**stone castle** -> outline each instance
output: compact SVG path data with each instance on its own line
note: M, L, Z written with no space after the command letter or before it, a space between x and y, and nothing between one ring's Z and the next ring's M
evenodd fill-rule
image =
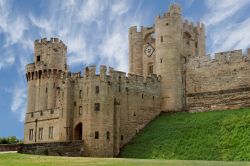
M110 67L101 66L98 75L95 66L86 67L82 73L71 73L68 69L66 60L67 48L64 43L56 38L38 40L34 44L34 63L26 65L28 88L27 110L25 122L24 143L29 144L83 140L85 156L116 156L121 148L152 120L162 112L185 111L194 112L201 111L242 108L250 106L250 48L246 55L240 50L216 53L215 59L211 59L206 55L205 28L204 24L199 23L195 24L183 20L181 8L175 4L170 6L169 11L162 16L156 17L154 25L150 27L141 27L139 31L136 27L131 27L128 34L129 44L129 74L117 71Z

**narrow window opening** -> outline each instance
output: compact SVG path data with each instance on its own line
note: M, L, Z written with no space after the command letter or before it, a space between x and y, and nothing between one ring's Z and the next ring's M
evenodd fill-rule
M32 119L34 117L34 113L32 111L31 116Z
M195 48L198 48L198 44L199 43L195 42Z
M41 58L40 60L40 56L41 55L37 56L37 62L40 62Z
M95 139L99 139L99 132L97 131L95 131Z
M161 44L163 41L163 36L161 36Z
M53 127L49 127L49 139L53 139Z
M74 105L75 107L77 105L75 100Z
M39 128L39 132L38 139L41 140L43 139L43 128Z
M42 71L39 71L38 76L39 74L39 79L41 79L42 73Z
M30 141L33 140L33 129L30 129L29 132L29 139Z
M43 116L43 111L40 111L40 116Z
M123 140L123 135L121 135L121 140Z
M144 94L142 94L142 100L144 98Z
M96 112L100 111L100 103L95 103L95 110Z
M107 131L106 136L107 140L110 140L110 133L111 132Z
M162 59L160 59L160 63L162 63Z
M96 94L99 94L99 86L96 86Z
M46 88L46 94L47 92L47 86Z
M119 84L118 88L118 91L121 92L121 86Z

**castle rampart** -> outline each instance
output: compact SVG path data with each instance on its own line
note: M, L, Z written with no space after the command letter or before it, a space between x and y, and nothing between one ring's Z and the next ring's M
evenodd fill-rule
M243 54L243 50L234 50L225 52L215 53L215 58L210 60L208 57L198 57L191 59L187 64L187 90L189 106L189 110L194 111L198 111L221 109L229 109L247 107L250 105L249 98L249 93L247 89L250 85L249 73L250 69L249 64L250 66L249 56Z

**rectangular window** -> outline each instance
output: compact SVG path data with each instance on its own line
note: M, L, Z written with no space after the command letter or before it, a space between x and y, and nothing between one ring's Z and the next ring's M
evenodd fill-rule
M96 94L99 94L99 86L96 86Z
M43 116L43 111L40 111L40 116Z
M79 115L82 115L82 106L80 106L79 109Z
M199 43L195 42L195 48L198 48L198 44Z
M37 56L37 62L40 62L40 56Z
M52 108L50 111L51 114L54 114L54 110Z
M53 139L53 127L49 127L49 139Z
M95 111L100 111L100 103L95 103Z
M161 42L163 42L163 36L161 36Z
M32 119L34 117L34 113L32 111L31 116Z
M42 140L43 136L43 128L39 128L39 132L38 139L41 140Z
M82 90L80 90L79 93L79 97L81 100L82 96Z
M29 132L29 139L30 141L33 140L33 129L30 129Z
M123 135L121 135L121 140L123 140Z
M95 139L99 139L99 132L97 131L95 131Z

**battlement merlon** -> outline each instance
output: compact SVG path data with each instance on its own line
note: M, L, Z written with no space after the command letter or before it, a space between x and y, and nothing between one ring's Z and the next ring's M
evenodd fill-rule
M67 46L62 42L64 41L57 39L59 38L50 38L50 40L47 40L47 38L42 38L44 39L36 40L35 39L34 44L35 48L40 46L43 45L50 45L50 44L64 49L65 51L67 50Z

